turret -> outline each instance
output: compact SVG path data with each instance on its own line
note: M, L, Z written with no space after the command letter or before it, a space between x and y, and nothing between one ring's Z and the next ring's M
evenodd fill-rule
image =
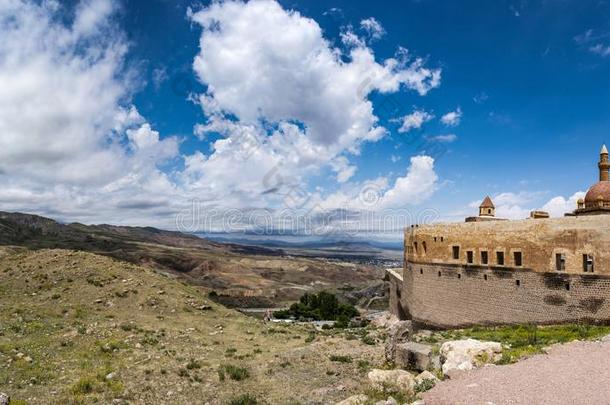
M490 197L486 196L479 208L479 216L490 217L495 217L495 207Z

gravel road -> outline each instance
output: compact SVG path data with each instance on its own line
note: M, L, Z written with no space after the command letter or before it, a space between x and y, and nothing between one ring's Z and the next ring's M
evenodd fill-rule
M584 342L579 341L551 347L547 355L538 355L515 364L502 366L488 366L462 374L456 379L442 382L424 395L425 405L450 404L486 405L515 404L568 404L572 405L583 404L610 404L610 341Z

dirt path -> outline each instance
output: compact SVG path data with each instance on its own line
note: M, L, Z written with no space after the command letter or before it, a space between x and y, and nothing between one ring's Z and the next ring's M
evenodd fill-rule
M443 382L424 395L426 405L447 404L489 405L510 404L571 404L610 404L610 341L605 342L573 342L568 344L552 346L547 355L539 355L512 365L502 366L489 366L466 373L457 379Z

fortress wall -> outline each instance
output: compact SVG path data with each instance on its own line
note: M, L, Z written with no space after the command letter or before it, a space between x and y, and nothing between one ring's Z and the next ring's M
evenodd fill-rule
M403 294L404 286L402 275L390 270L386 271L386 279L389 284L389 311L400 319L410 319L411 317L407 310L407 305L406 298Z
M531 219L516 221L497 221L427 225L406 229L405 234L405 261L416 262L459 264L465 265L467 261L466 255L469 250L473 252L473 264L481 266L481 251L488 251L489 265L496 265L496 251L504 252L505 267L515 267L514 252L521 252L523 269L531 269L538 272L556 272L556 254L562 254L565 258L565 273L583 274L583 255L588 254L593 255L596 274L610 274L610 215L606 216L561 218L549 219ZM453 246L459 247L459 258L455 260L452 253Z
M487 267L417 263L409 263L403 274L402 290L396 300L401 302L402 315L429 326L444 328L462 327L477 324L516 324L529 323L548 324L585 321L610 323L610 277L590 274L541 273L523 269L491 268Z

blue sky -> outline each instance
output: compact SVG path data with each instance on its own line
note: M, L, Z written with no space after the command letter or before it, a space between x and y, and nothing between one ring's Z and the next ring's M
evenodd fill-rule
M453 182L435 197L439 208L455 209L489 194L504 192L545 192L541 199L555 195L570 195L589 186L596 178L597 151L610 135L610 60L589 50L590 46L610 44L610 5L599 1L580 2L572 1L440 1L424 0L411 2L319 1L281 1L283 7L297 10L318 22L329 40L338 42L341 28L369 17L375 17L386 29L386 35L372 46L380 58L392 56L397 46L403 46L443 69L442 85L424 98L409 92L393 95L400 104L399 110L409 114L415 106L440 115L460 107L464 115L458 128L448 129L434 121L425 125L421 132L432 135L455 133L459 140L447 146L447 152L437 164L438 173L443 180ZM190 25L185 17L189 1L179 2L130 2L124 18L137 22L128 31L132 39L138 43L137 58L149 61L148 73L152 82L152 69L161 67L167 70L169 78L158 91L151 82L136 98L136 103L164 133L190 134L193 125L201 116L200 112L183 102L182 94L174 94L173 89L182 85L196 87L200 84L193 78L183 76L184 71L190 73L193 55L197 53L199 29ZM367 145L357 162L359 170L354 179L398 173L414 150L396 130L397 124L387 123L392 135L380 142ZM601 40L579 45L577 38L589 30ZM389 156L402 157L398 162L390 162ZM164 26L162 30L149 30L156 26ZM206 147L194 142L190 147Z
M108 117L103 125L93 107L83 112L55 111L25 129L0 115L0 126L9 129L5 144L15 139L49 139L60 151L67 151L60 139L74 129L70 121L82 126L80 151L91 149L82 166L76 165L70 175L49 177L73 164L47 156L33 144L7 151L5 167L0 166L0 182L7 191L0 198L0 209L33 211L71 221L151 224L172 229L176 215L189 209L195 199L202 209L267 209L278 212L294 192L308 201L297 209L312 212L406 209L415 214L433 208L441 220L457 220L476 211L473 204L487 194L495 197L500 213L512 218L525 217L530 209L547 208L556 216L572 208L577 197L597 180L596 159L601 144L610 139L610 4L602 1L300 1L260 2L268 25L242 31L228 29L231 19L255 25L257 9L244 4L162 0L132 1L95 0L65 4L20 1L0 12L0 16L18 16L19 27L0 26L15 41L32 42L18 51L5 45L4 54L17 53L25 65L30 53L47 55L48 69L31 70L47 83L64 74L69 85L61 87L91 101L109 88L117 93L102 106L116 115L135 108L134 118L118 127ZM47 27L61 29L73 42L66 53L58 35L41 50L27 26L42 19ZM1 99L8 105L28 97L44 101L53 94L53 87L27 91L18 88ZM260 153L236 155L248 131L255 131ZM352 95L371 69L378 75L359 103ZM290 57L292 51L306 59L321 52L331 81L325 82L321 66ZM87 65L69 73L52 55L66 55ZM373 190L376 207L350 203L362 196L367 187ZM0 80L15 80L16 67L0 63ZM95 78L100 94L84 89L78 75ZM47 121L69 123L49 134ZM349 118L367 127L347 132ZM106 61L97 60L100 49L114 51ZM426 117L403 131L416 112ZM112 77L100 77L100 64L113 71ZM374 60L354 62L354 50ZM281 166L282 183L268 167ZM334 90L316 98L315 88ZM201 98L204 94L219 108L215 110ZM41 160L16 158L27 152ZM388 59L399 63L395 68L386 68ZM372 102L372 112L365 112L367 102ZM276 132L277 142L267 141Z

